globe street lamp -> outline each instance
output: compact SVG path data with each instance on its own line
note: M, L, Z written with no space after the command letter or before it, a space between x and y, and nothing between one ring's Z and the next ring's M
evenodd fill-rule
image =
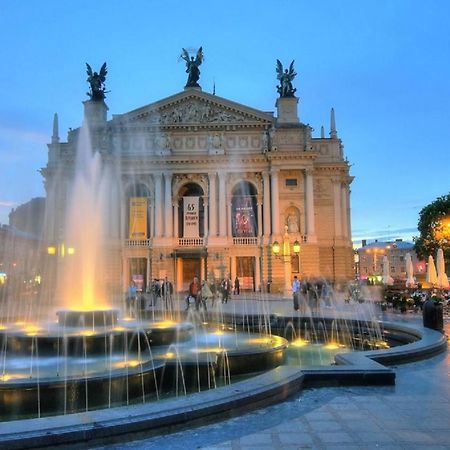
M284 287L283 291L284 297L290 297L291 293L291 285L292 263L291 245L287 226L285 226L285 232L283 238L283 244L282 249L278 241L274 241L272 245L272 251L276 259L283 259L284 275ZM292 251L294 255L298 257L301 249L300 242L297 239L292 245Z

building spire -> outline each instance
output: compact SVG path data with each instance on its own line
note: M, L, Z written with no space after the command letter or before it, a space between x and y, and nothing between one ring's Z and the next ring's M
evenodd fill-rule
M58 115L56 112L54 115L53 122L53 126L52 143L58 143L59 141L59 130Z
M325 138L325 134L324 127L322 124L321 128L321 132L320 136L323 140Z
M335 113L334 108L331 108L330 127L330 138L332 139L336 139L337 137L336 125L335 120Z

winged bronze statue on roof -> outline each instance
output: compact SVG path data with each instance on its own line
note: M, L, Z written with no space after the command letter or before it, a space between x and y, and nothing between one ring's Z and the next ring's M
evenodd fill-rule
M294 68L294 59L291 63L288 69L283 70L283 66L281 62L277 58L277 65L276 70L277 74L277 78L280 82L280 85L277 86L277 91L280 95L280 97L294 97L295 91L296 93L296 88L293 88L292 81L297 74Z
M186 61L186 73L188 73L188 78L185 87L201 87L198 83L200 76L200 72L199 67L202 63L203 59L203 54L202 47L200 47L197 52L196 57L192 56L190 57L188 52L186 49L182 48L181 58Z
M90 85L90 92L87 93L91 100L95 101L104 100L105 96L105 83L107 72L107 67L106 62L102 65L99 73L93 72L91 66L86 62L87 72L88 77L87 81Z

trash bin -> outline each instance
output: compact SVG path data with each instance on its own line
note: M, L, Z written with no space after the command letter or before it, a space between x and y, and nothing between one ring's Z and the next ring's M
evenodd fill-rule
M443 324L443 304L437 301L430 299L425 301L423 305L423 326L429 328L442 332L444 327Z

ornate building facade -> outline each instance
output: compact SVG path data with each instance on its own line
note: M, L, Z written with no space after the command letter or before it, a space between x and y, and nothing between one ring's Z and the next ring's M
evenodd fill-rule
M304 277L324 277L331 281L346 280L353 278L353 254L351 238L349 187L352 179L335 126L333 109L329 137L312 138L312 127L301 122L298 116L298 97L279 97L276 104L277 113L268 113L204 92L199 87L186 87L182 92L127 113L114 115L108 120L105 99L84 101L85 119L89 124L93 150L100 152L103 164L114 166L114 187L110 193L110 219L106 230L108 259L105 282L115 288L125 289L132 278L146 286L152 279L167 277L174 281L177 291L185 291L194 274L211 281L228 276L233 280L238 277L244 290L287 292L293 275ZM45 181L49 212L48 239L56 243L63 239L65 203L73 174L79 129L69 131L67 142L60 142L56 116L50 145L48 163L42 171Z

